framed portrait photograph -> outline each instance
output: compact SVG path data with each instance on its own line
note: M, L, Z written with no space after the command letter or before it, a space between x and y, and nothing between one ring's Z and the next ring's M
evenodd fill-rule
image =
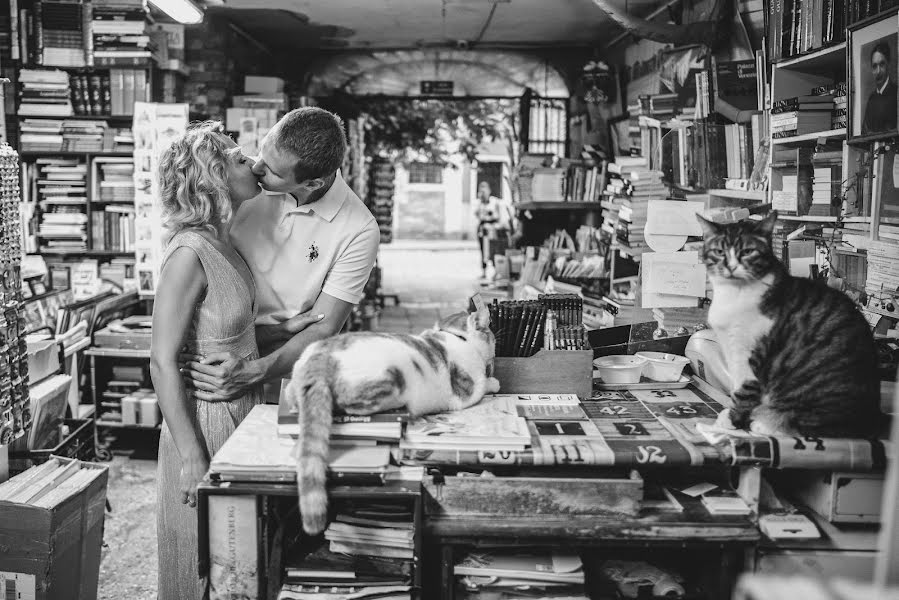
M850 28L848 44L849 52L849 122L848 138L870 140L883 139L896 135L899 116L899 100L897 96L897 83L899 79L899 42L899 18L894 10L867 21L862 22Z

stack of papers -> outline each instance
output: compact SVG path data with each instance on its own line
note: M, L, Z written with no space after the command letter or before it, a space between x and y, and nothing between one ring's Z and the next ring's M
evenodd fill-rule
M459 411L424 416L409 423L399 447L417 450L423 449L474 450L523 450L529 446L531 437L525 419L518 415L515 399L511 396L487 396L478 404Z
M525 552L516 550L504 551L474 551L466 555L455 566L454 571L458 584L466 590L491 593L491 597L506 599L521 598L521 588L527 589L530 595L538 591L541 598L558 598L587 599L584 589L585 578L582 562L577 554L556 550L536 550Z

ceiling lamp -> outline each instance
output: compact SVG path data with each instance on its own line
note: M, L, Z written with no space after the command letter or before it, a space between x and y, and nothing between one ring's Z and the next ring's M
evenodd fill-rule
M190 0L150 0L150 3L165 13L177 22L185 24L196 24L202 22L204 14L202 10Z

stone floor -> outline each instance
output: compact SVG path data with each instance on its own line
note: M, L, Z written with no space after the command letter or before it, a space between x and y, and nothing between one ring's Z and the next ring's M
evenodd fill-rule
M108 497L112 510L106 514L104 542L100 571L98 600L155 600L157 575L156 522L155 450L151 440L134 440L134 453L117 454L110 463ZM381 247L379 263L383 271L382 287L385 292L398 294L400 305L387 305L379 316L377 328L382 331L416 333L433 326L441 317L466 309L468 296L476 289L476 282L480 273L477 246L472 242L397 242Z

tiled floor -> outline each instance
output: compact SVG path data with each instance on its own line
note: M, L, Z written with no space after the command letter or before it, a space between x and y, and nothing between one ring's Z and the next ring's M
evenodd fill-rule
M466 309L468 297L476 288L480 273L478 251L473 242L397 242L381 248L379 263L383 271L383 291L399 294L400 306L387 306L378 317L378 330L416 334L430 327L442 317ZM154 600L156 596L157 564L156 545L156 460L116 455L110 465L108 496L113 510L106 515L104 546L100 571L99 600Z

